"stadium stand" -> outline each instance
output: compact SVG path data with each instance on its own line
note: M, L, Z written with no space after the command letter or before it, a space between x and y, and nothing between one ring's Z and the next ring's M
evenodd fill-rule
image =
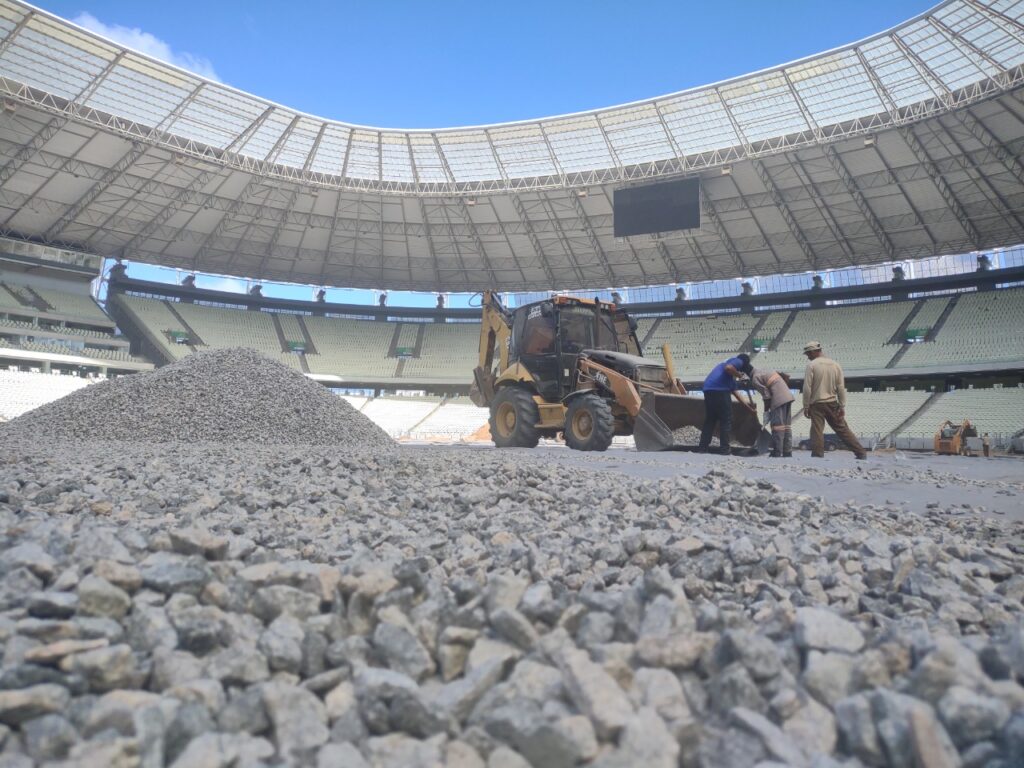
M0 369L0 417L9 420L37 407L91 384L93 380L76 376L25 372Z
M424 325L422 346L419 357L405 360L401 377L425 383L454 381L468 384L472 379L472 372L478 361L478 348L480 333L480 325L476 323L429 323Z
M959 365L1001 362L1017 362L1024 359L1024 313L1024 289L1007 289L998 291L963 294L954 297L957 301L933 340L914 344L909 348L896 368L902 369L920 367L942 366L954 368Z
M304 321L315 343L318 354L306 356L310 372L318 374L337 375L347 379L365 382L389 383L395 381L396 359L388 357L388 350L395 331L395 323L365 321L337 318L307 317Z
M760 318L754 315L737 313L718 316L709 316L689 318L664 318L657 326L646 343L646 354L654 359L661 358L661 346L667 343L671 350L677 374L685 378L702 378L713 367L725 357L736 353L755 327Z
M25 309L25 305L18 299L15 293L11 291L7 284L0 282L0 312L14 311L19 313Z
M467 398L454 398L447 401L408 433L412 439L456 441L468 438L487 424L489 413L488 409L475 406Z
M947 296L932 298L924 300L920 310L913 317L907 330L916 330L926 334L936 325L949 303L951 298Z
M188 345L173 342L169 334L173 332L185 332L178 319L172 314L163 301L124 295L118 295L116 299L119 305L153 345L171 361L186 357L191 351Z
M88 323L110 324L111 320L90 295L60 291L42 287L33 287L34 292L48 304L52 307L51 313Z
M865 442L870 444L887 437L929 400L933 393L927 391L913 390L898 391L866 392L850 392L847 399L846 418L854 432ZM810 419L804 418L800 409L800 399L798 394L794 410L793 431L795 441L809 437ZM826 433L831 432L826 425Z
M980 389L959 389L939 395L928 408L916 417L911 424L900 432L901 436L931 438L941 423L948 419L957 423L965 419L970 420L980 434L988 432L993 436L999 435L1008 436L1024 429L1024 386Z
M143 362L149 362L144 359L133 356L125 349L105 349L90 347L77 347L62 343L58 340L41 340L16 342L0 338L0 347L45 353L78 356L82 356L104 361Z
M277 335L272 314L263 312L229 309L186 303L175 303L174 308L191 329L201 338L205 346L213 348L236 347L249 347L296 370L303 370L298 355L291 352L284 352Z
M441 398L424 397L418 398L388 397L379 397L373 399L363 407L361 412L394 438L399 438L406 435L434 411L439 408Z
M769 367L796 375L802 374L807 362L802 352L804 344L810 339L822 342L826 354L838 360L846 371L884 369L899 349L899 345L889 343L913 306L913 302L895 302L879 302L799 311L776 348L763 351L756 356L754 364Z

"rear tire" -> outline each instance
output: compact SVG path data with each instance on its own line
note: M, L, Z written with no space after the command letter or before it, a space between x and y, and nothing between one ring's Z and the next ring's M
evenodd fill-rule
M611 445L615 428L614 417L607 401L594 393L576 396L570 403L567 410L564 432L566 444L572 449L584 451L604 451Z
M518 447L533 448L537 446L540 436L537 427L539 412L537 406L529 392L516 387L505 387L499 391L491 405L490 411L489 426L493 442L498 447Z

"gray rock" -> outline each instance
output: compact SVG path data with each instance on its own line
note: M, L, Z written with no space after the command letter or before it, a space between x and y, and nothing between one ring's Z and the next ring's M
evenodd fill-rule
M207 657L206 672L208 676L221 681L227 685L248 685L269 679L270 673L269 667L266 659L256 648L246 644L236 644L218 651Z
M272 585L258 590L253 597L251 607L251 612L266 623L270 623L279 616L283 614L302 621L319 614L321 601L319 595L301 590L287 585Z
M94 575L84 577L78 586L78 610L82 615L106 617L119 619L126 615L131 606L131 598L127 593L104 579Z
M800 707L784 721L782 728L787 737L807 755L830 754L835 750L838 739L836 719L828 708L810 696L804 696Z
M271 681L262 686L263 702L272 725L274 740L280 754L288 759L299 760L328 741L329 734L326 709L318 697L297 686Z
M586 716L566 716L552 722L542 722L531 734L520 750L534 768L569 768L590 760L598 754L598 743L591 721Z
M740 565L749 565L760 561L761 555L749 537L744 536L729 543L728 549L730 557L735 564Z
M1009 707L998 698L982 695L962 686L953 686L948 689L938 704L939 715L954 743L961 749L974 743L992 738L999 732L1009 719L1010 715Z
M719 672L712 680L710 687L711 702L714 710L724 717L737 707L742 707L760 714L767 712L768 706L745 666L737 662L729 665Z
M805 607L797 609L794 627L794 635L797 645L802 648L823 651L837 651L849 653L856 653L862 649L865 641L861 632L855 625L828 609L822 608Z
M93 565L93 575L104 579L115 586L129 593L134 593L142 587L142 575L134 565L129 565L111 560L100 560Z
M516 752L504 746L500 746L490 753L486 768L531 768L530 763L523 757Z
M842 742L846 751L854 755L869 765L875 766L884 764L885 759L875 722L869 693L859 693L841 700L835 704L836 718Z
M47 591L35 593L29 597L26 603L26 608L30 616L46 619L50 618L63 619L73 616L78 608L78 597L75 593L65 592Z
M928 731L931 739L938 739L946 746L943 751L952 750L952 755L956 754L948 735L936 716L931 706L925 702L906 695L883 689L871 693L871 705L879 738L890 764L897 765L911 765L915 758L915 744L912 726L914 720L918 721L917 731L922 732Z
M503 637L511 643L526 651L531 650L538 640L538 634L527 618L517 610L506 608L499 608L492 613L490 617L492 626L499 636Z
M441 688L434 700L434 705L448 716L461 723L467 719L470 712L482 696L502 679L506 666L505 662L498 658L474 669L463 678L449 683Z
M41 684L18 690L0 691L0 722L9 725L19 725L27 721L47 715L62 712L71 698L67 688L53 684Z
M156 552L145 559L141 564L140 572L145 587L165 594L184 593L198 596L211 577L201 558L191 557L165 552Z
M791 740L783 730L762 715L744 707L736 707L729 712L730 720L744 730L758 737L761 741L769 755L784 763L797 768L808 765L808 758L804 751Z
M390 668L408 675L416 680L421 680L434 672L435 664L429 653L419 640L415 633L407 623L396 623L381 621L373 632L373 642Z
M776 646L769 638L741 630L731 630L724 633L718 647L719 660L723 665L739 661L748 671L755 680L762 681L768 680L778 675L782 670L782 663Z
M73 744L79 740L78 730L61 714L49 714L22 723L21 728L27 754L35 761L42 762L64 758Z
M528 583L525 579L509 574L490 574L486 588L485 601L487 613L492 614L500 608L516 609L527 588Z
M323 746L318 752L316 764L317 768L370 768L369 764L355 746L349 743L331 743Z
M851 684L855 660L851 655L839 653L823 653L813 650L808 653L806 666L801 676L801 682L810 693L821 702L834 708L839 701L851 694Z
M62 659L59 666L62 671L79 676L84 679L91 690L97 692L104 692L119 688L136 688L144 682L144 675L137 665L135 657L130 646L125 644L112 646L70 655Z
M674 768L678 765L679 745L658 715L652 709L641 709L629 718L624 728L617 747L612 751L601 756L592 764L597 768L632 768L636 766L643 766L653 768Z
M282 671L297 674L301 669L303 657L302 646L305 635L302 626L299 622L287 615L281 615L273 621L267 630L262 633L257 647L266 659L271 671Z
M205 655L228 641L230 634L223 614L218 608L210 606L191 605L181 608L168 608L168 616L177 634L179 648L198 655Z
M200 555L212 560L218 560L223 559L227 552L229 543L228 539L214 534L208 530L200 528L183 528L169 531L171 545L175 552L186 555Z
M193 739L172 765L172 768L234 768L234 766L253 765L274 756L274 746L265 739L252 737L246 734L230 733L205 733Z
M605 739L615 736L626 724L634 714L633 708L623 690L601 667L590 660L585 652L568 648L556 659L564 677L564 681L568 694L579 710L590 718L599 737Z
M259 685L252 685L248 687L232 691L230 698L226 705L216 712L218 730L229 732L245 732L255 735L263 735L270 727L270 722L263 699L263 693Z

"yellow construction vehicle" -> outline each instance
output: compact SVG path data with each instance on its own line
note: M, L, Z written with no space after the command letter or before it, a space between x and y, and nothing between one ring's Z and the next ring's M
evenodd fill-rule
M978 437L977 429L966 418L959 425L947 419L939 428L934 437L934 450L936 454L945 455L971 455L967 442L967 437Z
M535 447L541 437L555 437L561 432L568 446L577 450L604 451L616 435L633 435L638 451L655 451L676 447L672 432L684 426L702 426L704 418L704 399L690 396L675 375L668 346L663 347L664 364L642 356L633 321L623 310L601 300L558 296L508 311L494 292L483 292L479 358L470 395L476 405L490 409L489 426L492 440L498 447ZM755 411L739 402L733 403L733 440L753 447L761 430Z

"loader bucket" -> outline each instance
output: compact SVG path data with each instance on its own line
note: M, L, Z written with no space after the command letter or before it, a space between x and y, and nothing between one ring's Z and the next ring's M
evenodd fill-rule
M641 400L641 408L635 420L633 436L638 451L656 451L685 448L676 444L672 431L688 426L699 429L703 426L705 415L704 399L692 396L663 393L645 392ZM762 429L757 417L752 412L738 403L732 402L732 440L745 446L755 446Z

